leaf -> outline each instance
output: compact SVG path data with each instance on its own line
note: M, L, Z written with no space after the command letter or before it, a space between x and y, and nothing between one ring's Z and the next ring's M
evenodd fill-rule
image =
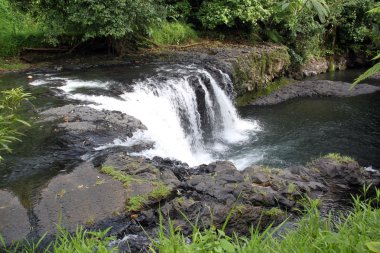
M380 253L380 242L376 242L372 241L373 242L368 242L365 244L371 252L376 253Z
M326 22L326 18L329 14L329 10L327 5L324 0L310 0L310 2L313 8L317 13L320 21L321 23L325 23Z
M228 253L235 253L235 249L234 245L225 239L221 239L220 241L220 245L225 252Z
M353 89L357 84L366 79L374 75L379 72L380 72L380 62L379 62L365 72L356 79L355 78L355 82L352 84L350 89Z
M16 119L16 121L22 123L23 125L27 125L25 126L31 127L31 125L27 122L23 120L19 119Z
M284 3L283 5L282 3L281 9L284 10L289 7L290 3Z

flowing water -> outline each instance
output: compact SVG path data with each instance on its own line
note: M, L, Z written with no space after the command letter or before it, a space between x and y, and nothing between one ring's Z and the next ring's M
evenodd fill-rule
M196 66L175 65L170 67L162 67L155 69L155 73L150 76L127 83L121 84L113 81L85 80L78 78L50 76L39 79L29 83L34 86L46 85L56 87L58 93L70 99L79 101L97 109L116 110L138 118L149 130L138 132L132 139L115 139L113 143L96 148L103 149L118 145L130 146L137 142L154 142L154 148L135 155L143 155L149 157L160 156L179 160L188 163L191 167L205 163L210 163L223 155L230 145L236 144L241 145L250 140L250 136L255 134L260 128L255 120L244 120L239 117L231 99L222 88L231 89L232 82L227 75L217 70L210 72ZM115 85L119 86L119 94L109 95L106 91L113 90ZM91 89L98 89L97 95L92 94Z
M240 170L252 164L265 164L277 167L303 164L326 153L335 152L353 156L365 166L380 167L380 93L349 98L307 98L297 99L273 106L235 108L233 104L232 84L229 76L217 69L206 69L193 65L161 65L150 64L142 66L124 66L45 74L32 73L35 78L29 82L22 74L7 74L0 77L0 83L4 89L22 85L38 98L33 102L37 108L46 108L71 103L86 104L94 108L120 111L138 118L147 126L148 130L139 132L129 139L116 139L111 143L95 148L99 150L119 145L127 146L146 141L155 143L153 148L138 154L149 157L158 156L177 159L194 166L220 159L233 161ZM14 172L23 167L23 159L38 156L43 148L46 129L36 126L27 132L23 142L15 145L14 153L6 156L6 161L0 168L0 188L9 188L21 195L30 194L31 189L44 186L47 181L63 168L53 167L46 171L29 171L13 180ZM350 72L346 71L321 78L351 81Z

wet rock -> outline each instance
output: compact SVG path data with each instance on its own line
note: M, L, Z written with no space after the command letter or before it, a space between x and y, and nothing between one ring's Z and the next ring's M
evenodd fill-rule
M327 72L329 68L329 63L327 59L325 58L313 58L309 60L304 64L302 65L297 70L290 73L290 77L297 79L301 79L305 77L315 76L316 75Z
M111 246L117 246L120 252L132 253L137 252L147 252L149 251L149 247L151 243L151 240L145 236L141 235L135 235L131 234L133 235L127 235L121 239L111 243Z
M354 160L350 161L339 161L335 159L326 157L315 160L309 166L314 174L313 177L320 181L322 177L324 182L330 186L334 185L336 187L344 188L348 189L355 188L359 189L362 185L370 185L370 184L374 187L378 186L380 181L380 171L376 170L369 171L364 169Z
M88 226L90 227L102 220L113 217L124 212L124 202L127 195L126 191L121 183L114 181L111 177L101 174L93 167L91 163L83 163L77 167L74 171L68 174L60 175L51 180L48 186L42 191L40 201L34 209L34 212L38 219L38 229L41 233L41 235L45 232L54 233L56 230L56 224L60 224L64 227L72 231L79 225Z
M258 99L251 103L251 105L257 105L261 106L266 105L272 105L280 103L294 98L301 97L326 96L345 97L349 97L367 94L374 93L380 90L380 87L366 84L361 84L350 90L351 84L342 82L335 81L321 80L315 81L308 81L298 82L291 85L286 86L268 95Z
M20 203L17 197L14 196L10 193L8 191L0 190L0 233L4 238L6 243L10 243L13 241L17 241L22 240L27 237L31 230L31 226L28 215L27 211Z
M39 122L43 123L50 122L58 122L57 129L59 131L67 131L83 133L88 131L92 132L117 131L127 137L131 137L133 133L138 130L145 130L146 128L140 121L133 117L116 111L100 111L87 106L79 106L70 104L62 107L54 108L44 111L40 113L41 118Z
M92 151L96 147L112 143L116 138L126 139L130 138L137 131L147 129L139 120L120 112L102 110L100 111L87 106L81 106L69 104L62 107L49 109L40 113L40 118L38 123L43 124L47 127L51 127L51 134L46 137L45 141L45 145L56 152L56 158L51 161L60 160L73 156L79 161L81 155ZM131 152L135 152L151 148L153 143L136 143L127 148Z
M301 198L305 196L322 199L322 213L330 210L332 201L339 201L344 193L354 192L365 184L371 184L375 187L380 185L380 172L375 170L366 170L350 159L342 160L325 157L315 160L307 165L283 169L275 169L264 166L251 166L239 172L232 163L227 161L220 161L194 168L190 168L181 162L156 157L152 159L130 156L124 151L120 151L107 153L95 163L103 173L99 173L91 163L83 163L76 167L72 173L61 175L53 179L41 194L41 200L33 210L38 220L36 232L55 231L55 224L61 216L63 226L72 229L78 224L101 228L113 226L112 234L120 238L114 242L121 249L130 252L148 249L150 242L149 238L157 236L161 216L166 227L169 218L186 236L192 233L192 227L189 222L198 222L199 227L222 227L226 218L230 217L227 233L237 231L241 234L248 234L251 227L265 227L272 223L277 224L283 221L287 215L297 216ZM144 201L141 205L133 206L132 198ZM111 173L105 172L103 168L111 168Z
M160 169L153 164L152 161L144 157L134 157L130 156L125 152L110 154L107 158L103 164L103 166L109 166L117 170L123 171L128 175L134 176L138 179L148 180L153 181L157 181L164 184L169 187L174 188L178 186L180 182L176 176L171 170L163 168Z

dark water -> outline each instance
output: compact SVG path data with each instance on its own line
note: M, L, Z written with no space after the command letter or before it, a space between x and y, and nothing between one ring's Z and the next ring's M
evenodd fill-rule
M307 98L297 99L273 106L261 107L245 107L239 111L244 118L252 118L259 121L264 131L258 133L255 142L249 143L246 147L248 154L252 150L262 151L263 157L261 162L269 165L282 167L291 165L304 164L312 159L331 152L352 156L365 166L373 166L380 169L380 93L350 98Z
M215 156L220 159L229 159L235 162L240 169L253 163L264 164L276 167L284 167L294 165L304 164L313 159L332 152L351 156L358 160L363 166L372 166L380 169L380 92L351 98L305 98L292 100L274 106L258 107L246 107L238 109L241 117L245 119L257 120L262 130L251 135L248 141L232 145ZM68 173L74 161L67 160L67 164L41 166L33 159L40 160L46 153L54 153L54 150L47 150L44 144L46 136L50 133L48 128L36 124L31 128L25 130L25 136L22 143L15 143L13 154L4 154L5 161L0 164L0 189L8 189L18 196L24 207L30 208L38 199L38 194L47 184L49 180L60 173ZM94 80L106 81L111 80L116 82L129 83L136 79L141 79L148 73L154 72L155 66L138 67L115 67L89 71L61 73L60 77L77 78L84 80ZM25 74L8 74L0 76L0 88L5 89L20 86L33 94L36 98L33 103L37 109L59 106L69 102L66 98L57 95L51 87L41 86L30 86ZM362 70L354 70L322 75L312 78L348 81L352 82ZM37 116L32 107L26 107L23 113L33 118ZM367 82L378 85L377 81L370 80Z
M343 71L329 72L315 76L313 76L306 79L308 80L325 80L340 81L352 83L360 74L364 73L367 69L348 69L350 70ZM365 80L361 83L365 83L373 85L380 85L378 79L377 80L373 78L369 78Z

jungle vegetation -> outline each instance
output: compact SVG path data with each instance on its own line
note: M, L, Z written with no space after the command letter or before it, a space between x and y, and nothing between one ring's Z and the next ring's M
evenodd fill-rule
M83 0L79 1L71 0L62 1L54 0L0 0L0 56L14 56L19 54L22 47L56 46L84 50L91 48L105 48L110 52L121 54L143 47L154 45L190 43L198 37L212 39L225 40L251 44L263 42L272 42L284 44L288 46L294 62L301 63L311 57L344 55L348 54L365 55L369 59L376 56L380 48L379 15L369 12L376 7L376 0L209 0Z

